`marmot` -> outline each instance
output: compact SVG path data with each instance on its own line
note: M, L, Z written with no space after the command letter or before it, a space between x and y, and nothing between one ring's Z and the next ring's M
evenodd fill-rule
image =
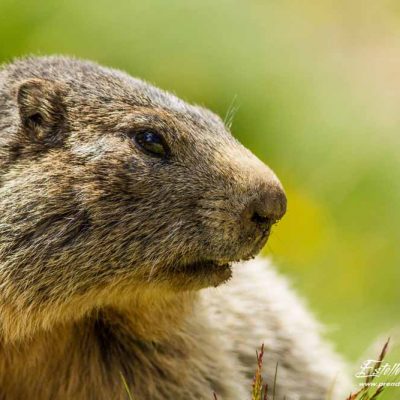
M330 389L335 400L342 388L347 390L341 361L319 337L317 325L298 299L265 260L258 259L243 263L257 254L266 242L272 225L285 214L286 200L281 184L274 173L236 140L220 118L206 109L188 104L174 96L119 71L102 67L94 63L61 57L30 57L4 66L0 71L0 397L8 400L27 399L128 399L127 385L133 398L139 400L211 400L214 391L221 400L244 400L248 398L255 366L255 349L265 342L265 377L270 385L278 362L277 398L323 400Z

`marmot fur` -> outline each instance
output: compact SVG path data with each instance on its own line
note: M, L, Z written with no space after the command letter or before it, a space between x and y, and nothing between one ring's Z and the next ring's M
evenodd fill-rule
M272 385L275 367L278 362L277 398L323 400L333 384L333 400L342 389L347 390L341 361L320 339L317 325L284 280L276 274L267 261L260 259L244 262L256 255L266 242L272 224L282 217L286 208L286 199L281 185L272 171L232 137L221 119L209 111L186 103L172 95L121 72L83 61L60 57L31 58L12 62L0 71L0 398L9 400L106 399L128 399L123 379L135 400L212 400L214 391L223 400L244 400L248 398L255 366L255 349L265 342L265 379Z

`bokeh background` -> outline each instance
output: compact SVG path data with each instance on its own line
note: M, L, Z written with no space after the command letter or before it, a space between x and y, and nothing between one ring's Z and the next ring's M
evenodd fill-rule
M173 92L187 100L204 105L224 116L230 108L235 110L232 129L235 136L275 170L286 187L289 200L288 214L275 230L265 252L273 255L280 270L291 277L294 287L305 297L316 314L327 325L327 335L349 360L355 363L378 337L384 337L399 324L400 280L400 156L400 2L387 0L318 1L258 0L162 0L140 1L74 0L64 1L42 0L30 1L0 0L0 63L21 55L59 53L92 59L104 64L120 68Z

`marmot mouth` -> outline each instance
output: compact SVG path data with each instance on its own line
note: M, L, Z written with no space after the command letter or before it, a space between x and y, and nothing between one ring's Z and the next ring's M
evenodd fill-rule
M217 272L231 271L232 263L226 262L221 262L213 260L202 260L204 261L199 261L182 265L176 269L180 272L191 274L213 274Z
M178 285L177 286L181 288L192 289L199 289L212 286L216 287L230 279L232 275L232 266L231 262L211 260L203 260L174 266L172 275L176 281Z

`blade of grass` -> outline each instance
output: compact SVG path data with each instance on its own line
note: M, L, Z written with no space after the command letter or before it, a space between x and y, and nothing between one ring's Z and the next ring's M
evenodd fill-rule
M275 400L276 386L278 371L278 367L279 363L277 362L275 370L274 382L273 387L273 393L272 400Z
M128 395L129 399L130 400L134 400L134 399L131 393L128 385L123 374L122 373L121 371L120 374L120 375L125 389Z

